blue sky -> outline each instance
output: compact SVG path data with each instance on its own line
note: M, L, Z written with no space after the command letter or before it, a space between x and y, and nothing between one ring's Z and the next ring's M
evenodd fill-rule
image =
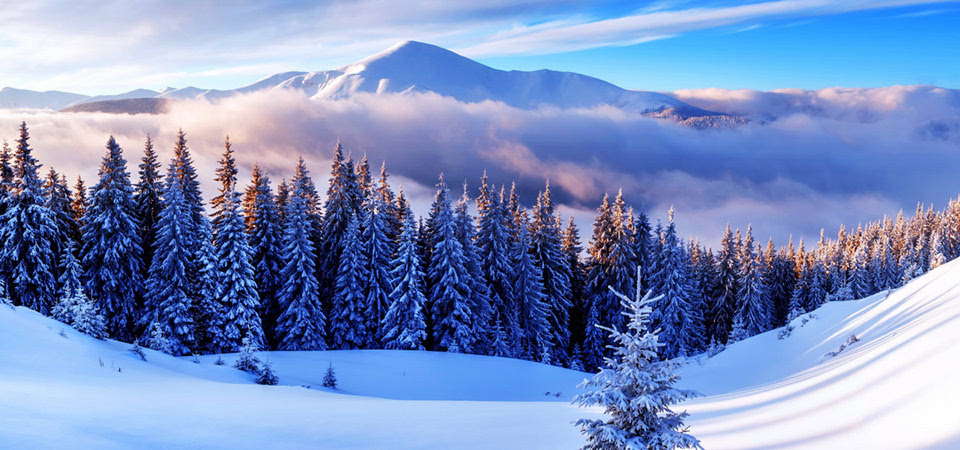
M322 70L353 62L408 38L448 47L497 68L529 70L545 68L586 73L628 88L654 90L715 87L760 89L883 86L902 84L930 84L960 88L959 3L924 0L818 0L599 2L521 0L495 0L458 2L358 0L350 2L273 2L269 4L146 0L141 2L79 2L39 1L5 6L0 15L0 84L38 90L58 89L86 93L114 93L136 88L192 85L211 88L234 88L277 72L292 70Z
M603 47L549 55L517 55L481 58L481 62L503 69L533 70L544 67L590 74L626 88L669 91L678 89L716 87L731 89L744 88L766 90L779 88L872 87L911 84L929 84L960 89L960 5L949 4L894 8L806 18L782 18L746 22L735 25L699 30L668 38L630 46Z

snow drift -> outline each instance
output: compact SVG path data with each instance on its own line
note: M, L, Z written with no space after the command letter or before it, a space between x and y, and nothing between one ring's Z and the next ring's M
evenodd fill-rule
M94 340L27 309L0 306L0 447L62 447L66 441L78 448L171 447L482 448L573 448L585 442L570 421L599 413L570 406L569 401L585 374L527 362L479 356L421 352L379 351L287 352L260 353L261 359L269 357L282 385L274 387L253 385L251 375L212 363L217 357L175 358L147 350L147 363L128 351L128 344ZM955 448L960 445L960 384L954 380L960 364L960 260L936 269L897 290L856 301L829 304L792 322L792 331L774 330L734 344L718 355L691 359L679 386L700 391L706 396L680 405L688 411L691 431L709 449L786 448ZM329 362L336 369L340 384L338 392L318 387Z

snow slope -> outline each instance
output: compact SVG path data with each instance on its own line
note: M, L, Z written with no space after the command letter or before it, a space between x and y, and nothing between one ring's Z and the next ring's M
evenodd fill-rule
M282 386L255 386L250 375L213 363L216 357L200 357L200 364L146 350L148 362L139 361L122 343L94 341L30 310L0 306L0 447L56 448L69 441L76 448L280 447L287 448L575 448L584 441L570 422L580 417L595 416L599 411L574 408L569 402L584 374L528 362L489 357L425 352L376 351L274 352L268 354ZM707 395L679 406L689 412L690 430L709 449L798 448L960 448L960 382L960 260L939 268L896 291L853 302L832 303L794 321L790 335L779 340L779 329L733 344L713 358L692 359L680 384ZM341 385L337 392L318 387L328 364L333 363ZM831 357L852 336L858 339Z
M584 413L568 403L583 373L521 361L479 356L424 352L382 351L276 352L269 354L282 386L260 386L252 383L253 377L230 367L213 365L217 357L202 357L199 364L146 350L147 363L127 351L129 344L95 341L28 309L0 306L0 448L62 448L68 441L71 448L511 448L565 448L580 437L570 422ZM319 386L328 364L333 363L341 386L336 392ZM232 364L232 355L223 357Z
M696 389L708 396L684 404L691 416L690 427L709 449L795 448L960 448L960 382L956 381L960 368L960 261L954 261L917 279L898 290L857 301L826 304L811 315L796 319L789 337L779 341L777 329L730 346L714 358L687 367L682 386ZM858 340L832 357L826 355L839 349L853 334Z

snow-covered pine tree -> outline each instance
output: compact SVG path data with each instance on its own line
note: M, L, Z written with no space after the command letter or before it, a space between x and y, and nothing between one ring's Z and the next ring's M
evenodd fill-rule
M512 302L517 305L519 312L519 324L522 334L520 346L515 353L523 359L532 360L538 360L551 348L552 332L548 318L548 305L543 293L542 275L539 267L535 264L525 211L521 211L522 220L517 228L517 240L513 245L511 262L512 272L511 280L513 288L512 295Z
M740 290L738 294L740 301L739 309L735 317L735 322L741 327L746 338L770 330L770 314L772 310L769 300L766 282L763 278L761 261L758 254L754 252L753 246L752 229L748 225L747 234L740 255Z
M196 276L195 297L190 309L194 321L195 337L195 350L216 353L221 351L218 345L223 342L223 326L224 316L222 305L217 296L217 290L220 283L216 250L213 245L212 231L209 222L205 221L200 232L200 247L195 264L197 272Z
M272 366L270 362L269 357L263 362L263 366L257 379L256 382L261 385L276 385L279 383L279 379L273 371Z
M510 340L510 331L515 328L517 317L517 310L510 300L510 244L511 236L507 224L506 212L499 196L487 181L486 173L484 172L476 202L478 227L476 239L476 250L485 283L489 290L490 303L493 315L493 321L501 324L504 342Z
M364 153L362 160L355 168L355 172L360 193L362 195L359 199L359 203L361 206L369 200L375 193L373 187L372 175L367 155Z
M285 211L289 202L289 198L290 190L285 178L282 178L277 190L277 195L276 200L278 212L280 216L280 221L281 225L286 223Z
M320 293L323 298L333 298L336 292L336 284L342 250L342 242L351 218L355 217L359 221L360 210L355 203L355 198L359 189L356 177L350 164L345 160L342 147L338 140L334 155L331 170L331 176L323 209L324 213L320 233L320 245L317 249L318 261L317 269L320 277Z
M365 297L362 313L366 324L366 340L368 349L382 347L384 331L379 326L383 321L390 306L390 295L394 290L392 277L390 276L391 260L395 251L393 242L387 234L390 226L390 211L377 195L370 195L365 207L361 238L363 260L366 264L365 277L361 280Z
M590 380L585 380L580 387L596 389L576 396L573 401L581 406L601 406L610 417L606 419L581 419L575 423L589 439L585 449L653 449L702 448L698 440L689 433L683 422L687 414L674 412L669 408L680 401L698 396L694 391L677 389L673 386L679 378L678 364L671 361L660 361L658 334L647 325L652 304L659 301L648 292L641 299L640 278L638 274L636 294L632 299L610 288L622 302L625 313L629 319L626 331L621 332L614 328L603 328L610 333L614 348L613 356L605 358L601 371Z
M470 307L470 293L467 285L460 281L470 277L464 258L463 248L456 234L456 226L447 187L441 174L432 210L437 212L432 218L433 244L427 271L431 287L429 291L433 349L457 353L466 353L472 351L476 338L473 334Z
M707 333L711 341L720 344L725 344L728 340L738 305L739 275L738 253L736 247L736 242L728 224L721 241L721 248L717 259L719 279L719 287L711 309L711 322Z
M162 208L161 197L163 189L160 171L160 164L151 138L148 133L144 148L144 154L138 167L139 180L135 187L134 198L142 244L142 274L146 279L152 261L157 219Z
M333 368L331 363L329 363L328 368L322 380L322 386L330 388L337 389L337 379Z
M583 343L588 306L584 297L585 281L586 275L580 257L582 249L579 232L572 215L570 216L564 229L561 249L570 275L571 299L571 309L569 325L571 343ZM583 363L582 356L582 344L581 347L581 368Z
M368 333L367 326L377 327L380 322L368 322L365 309L366 299L364 286L369 275L358 218L354 216L349 219L347 230L342 239L342 249L335 293L333 299L331 326L331 343L333 349L353 349L366 348L371 345L370 337L373 333Z
M99 309L105 313L110 334L119 340L130 341L135 338L135 327L139 319L138 303L143 294L142 261L142 246L133 191L122 150L114 138L109 137L99 173L100 180L91 190L88 208L85 214L85 224L82 230L83 238L82 257L87 291L98 303Z
M854 253L851 265L851 273L850 284L851 294L853 298L864 298L875 292L872 280L869 274L869 262L868 249L866 245L860 245Z
M52 252L55 234L53 213L44 205L42 183L38 173L39 165L29 145L29 134L25 122L21 122L13 166L14 179L6 211L1 219L0 240L3 244L0 250L0 265L3 271L4 281L14 305L22 305L46 315L50 314L56 299L56 281L53 275L55 262Z
M389 176L385 160L381 165L379 181L376 190L377 196L381 204L381 208L386 226L386 237L396 246L398 243L399 237L402 232L403 222L402 212L396 197L391 188L388 181Z
M259 164L253 166L251 183L246 190L245 203L245 216L252 254L255 280L260 300L260 315L266 341L270 348L275 348L277 344L275 332L277 318L280 313L280 306L277 298L282 282L279 274L284 264L282 254L282 224L277 204L270 186L270 180L261 170Z
M619 301L605 288L612 285L615 289L629 290L636 272L634 264L636 260L628 214L621 190L612 206L605 195L594 224L593 235L591 241L588 275L588 285L591 301L597 305L600 323L606 326L621 326L624 319Z
M683 246L677 235L674 220L674 212L672 207L669 212L669 223L663 235L659 258L658 271L654 278L657 282L651 286L651 290L658 294L659 300L651 304L654 310L650 318L653 327L659 329L663 338L661 355L668 359L680 356L687 356L699 349L702 340L701 333L702 320L693 304L693 294L690 283L691 276ZM638 269L638 289L642 289L642 269Z
M241 344L239 348L239 353L234 365L235 368L253 374L258 374L260 371L259 365L260 361L256 358L255 353L259 348L254 342L253 340L246 336L241 339Z
M220 303L219 307L220 311L218 341L212 342L216 350L230 352L235 351L243 345L243 340L249 340L249 344L257 348L262 348L264 344L264 336L259 313L260 301L254 277L254 268L251 262L251 251L244 228L244 223L240 213L240 199L236 187L236 179L237 169L230 142L227 138L215 181L220 183L219 193L211 202L214 212L212 223L212 240L215 250L217 268L215 298Z
M190 295L193 286L187 270L197 266L192 259L195 255L189 247L197 243L190 223L191 207L184 197L184 187L178 179L176 161L169 166L163 198L163 207L158 218L156 234L155 251L146 288L146 313L143 318L148 333L145 337L150 348L177 356L190 354L195 342L195 324L191 309L192 299Z
M405 220L396 255L392 263L393 291L391 295L392 302L383 321L382 327L384 331L383 341L385 349L424 350L423 344L426 339L426 325L424 319L424 307L426 300L423 291L423 275L416 246L416 225L412 213L408 211L405 215Z
M652 229L650 221L646 214L641 211L635 218L633 224L633 232L634 254L636 259L635 266L644 268L645 271L650 271L654 267L652 259L653 257L651 247L653 244L651 235ZM642 273L644 289L649 289L647 278L651 275L647 273ZM655 238L659 239L659 235Z
M713 322L712 309L720 284L717 262L712 250L701 248L699 242L695 242L691 252L692 264L692 277L696 285L695 296L699 298L696 308L702 320L702 339L700 343L700 348L707 348L711 346L710 326Z
M78 175L76 183L74 187L74 196L71 202L71 207L73 211L73 215L81 227L85 223L85 219L84 219L87 207L87 191L82 177Z
M319 294L318 278L314 246L310 238L312 230L311 213L311 200L308 185L303 181L295 183L287 205L283 255L287 258L281 274L282 285L278 298L282 313L278 319L277 326L278 350L323 350L327 347L324 338L325 317Z
M69 243L80 240L80 228L75 218L71 204L72 195L65 179L51 167L44 182L45 206L53 213L55 236L52 242L52 250L57 260L61 259L64 250ZM58 266L54 271L54 275L59 278L60 272Z
M823 256L823 252L813 251L810 256L811 260L808 269L810 273L808 287L808 296L804 308L808 313L820 307L826 300L829 288L829 281L827 275L826 262Z
M583 355L582 359L584 370L592 372L598 369L602 364L604 352L604 338L601 333L598 309L594 303L589 306L585 321Z
M93 301L85 295L85 290L81 282L82 270L79 262L75 256L76 244L70 241L65 249L62 259L61 268L61 275L59 280L60 290L59 302L53 309L52 314L55 319L72 326L78 331L98 339L107 337L106 326L102 315Z
M11 162L13 156L7 140L3 140L0 150L0 216L6 212L9 200L14 192L14 171Z
M467 187L465 182L462 196L455 208L455 233L463 249L464 261L469 277L462 281L467 284L467 288L470 294L470 303L469 310L471 314L470 322L472 325L475 341L472 352L477 353L488 353L489 345L492 341L488 326L493 316L491 306L490 291L485 281L475 243L476 237L476 230L473 219L468 210L469 198L467 194Z
M544 299L547 306L547 317L551 334L552 355L557 363L565 364L570 343L569 323L571 305L571 291L569 267L562 251L562 241L554 212L549 183L547 183L544 191L540 193L536 206L533 211L531 227L531 237L534 260L542 273Z
M203 205L202 196L199 186L199 182L189 150L184 132L180 130L177 137L177 141L174 148L174 159L173 166L175 176L171 178L168 174L166 181L168 185L173 179L178 183L183 194L184 201L188 208L189 227L194 241L191 245L191 250L196 251L200 245L200 231L207 220Z

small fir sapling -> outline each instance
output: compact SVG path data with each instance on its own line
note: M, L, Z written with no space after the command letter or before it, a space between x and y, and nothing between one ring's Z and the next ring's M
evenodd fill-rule
M328 388L337 389L337 379L331 362L323 378L322 383L323 386Z

